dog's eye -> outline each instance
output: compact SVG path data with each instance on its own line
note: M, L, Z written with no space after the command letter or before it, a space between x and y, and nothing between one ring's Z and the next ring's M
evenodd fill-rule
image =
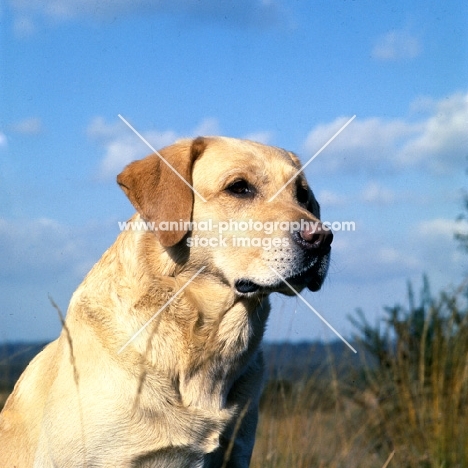
M240 179L235 181L226 187L226 191L233 195L237 197L243 198L252 197L255 193L254 189L245 179Z
M296 197L299 203L303 204L307 204L309 198L309 194L307 189L305 187L301 186L297 186Z

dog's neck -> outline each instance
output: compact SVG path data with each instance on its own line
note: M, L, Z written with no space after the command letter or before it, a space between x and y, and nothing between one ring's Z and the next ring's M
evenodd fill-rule
M169 376L172 385L177 385L180 397L184 406L205 407L210 406L214 411L225 406L230 387L260 344L269 312L268 297L239 298L229 286L203 270L195 279L197 268L192 267L193 271L181 271L173 257L158 244L153 234L131 231L121 233L116 242L103 256L96 266L96 270L109 269L108 284L102 282L102 274L96 275L91 271L77 290L71 302L69 315L73 315L74 310L87 311L85 304L96 304L98 310L102 296L120 302L112 307L102 307L103 311L127 311L125 316L99 316L94 309L89 311L92 320L87 321L102 330L95 335L107 340L106 346L118 351L134 334L139 333L122 351L126 365L133 362L131 372L143 372L150 386L152 377ZM113 335L105 335L105 321L113 321ZM81 307L73 307L79 301ZM142 261L148 268L142 268Z

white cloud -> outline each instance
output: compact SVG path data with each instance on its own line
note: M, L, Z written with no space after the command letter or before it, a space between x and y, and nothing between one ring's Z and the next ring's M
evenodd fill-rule
M104 118L98 116L93 118L87 128L87 133L89 137L95 140L104 142L109 139L112 139L118 136L126 128L121 120L118 120L111 124L106 122Z
M8 145L8 141L6 135L2 132L0 130L0 148L6 148Z
M109 142L106 145L105 155L101 162L98 177L101 179L109 179L116 176L125 166L133 160L139 159L144 155L141 142L135 140L130 137L125 137ZM147 149L147 153L151 152Z
M128 164L135 159L139 159L151 153L151 149L134 134L122 135L110 140L105 143L105 155L101 162L98 177L103 180L107 180L113 178ZM178 139L177 135L171 131L161 132L148 131L142 132L142 136L157 150L172 143Z
M320 172L377 173L400 172L409 168L421 169L432 174L451 173L464 170L468 153L468 94L457 93L430 105L427 100L425 106L430 110L416 121L409 118L392 120L375 117L361 119L357 118L318 156L313 169ZM347 121L348 117L341 117L332 122L321 124L312 129L307 136L304 145L305 158L311 156L327 142Z
M459 168L465 164L468 153L468 94L457 93L434 104L431 115L422 123L420 132L407 142L398 154L398 163L402 166L424 166L435 174L448 173Z
M359 197L362 202L371 204L386 205L390 204L394 202L396 198L395 193L389 189L376 182L371 182L364 188Z
M27 38L31 36L36 32L37 28L32 18L28 16L20 15L14 19L13 26L13 32L15 36L21 39Z
M11 131L21 134L26 135L35 135L39 134L43 131L43 127L41 119L36 117L30 117L15 123L11 124Z
M381 283L396 279L403 282L411 278L419 278L426 272L437 289L445 287L450 284L457 284L466 272L466 266L467 254L459 249L454 239L454 232L461 227L452 219L435 218L412 225L408 220L402 220L402 225L406 226L404 235L393 234L389 237L384 226L370 230L359 223L355 232L336 232L332 248L332 259L330 277L339 282L361 285L367 290L372 284Z
M98 168L97 178L104 181L113 179L127 164L136 159L141 159L153 151L120 120L110 123L101 117L95 117L88 126L87 131L88 136L103 148L104 153ZM214 136L222 133L217 118L206 118L187 133L180 133L173 130L144 130L136 129L148 142L154 149L158 150L173 143L182 138L193 138L199 136ZM267 144L273 135L269 132L254 132L245 137Z
M459 249L458 245L454 238L455 233L461 230L468 232L468 222L458 222L452 219L434 218L417 223L409 232L409 237L414 245L413 250L422 260L424 264L424 271L430 273L430 278L436 277L442 285L451 283L456 285L466 274L467 254Z
M358 117L317 157L314 168L327 172L331 172L343 169L350 172L368 171L372 172L391 165L397 146L408 137L417 133L420 125L410 124L402 120L392 120L388 121L377 117L362 119ZM327 124L320 124L309 133L304 144L304 151L312 156L350 119L347 117L341 117Z
M377 249L375 259L376 263L379 263L384 269L393 268L403 268L408 272L416 270L421 267L422 263L418 258L413 255L408 255L408 253L394 247L385 246Z
M258 132L253 132L248 134L244 137L245 139L265 144L271 144L271 142L273 138L273 133L268 131L260 131Z
M216 118L206 118L191 132L193 136L214 136L220 133L219 124Z
M405 245L401 246L395 242L394 244L374 233L366 233L364 229L359 229L354 232L344 233L337 233L333 242L332 253L331 275L336 277L341 281L368 285L380 281L387 281L394 278L401 278L403 281L413 275L424 273L424 259Z
M321 207L331 208L334 207L340 207L345 205L348 203L348 199L337 193L329 190L321 190L316 197L319 202Z
M78 237L75 230L54 220L44 218L15 221L0 218L0 258L2 266L0 276L3 280L25 282L40 282L65 273L75 275L82 274L80 266L83 262L87 261L89 249L84 248L83 240Z
M465 221L457 221L452 219L436 218L435 219L427 220L420 223L416 226L416 233L419 237L437 242L443 239L453 241L454 234L462 230L468 230L468 223Z
M216 0L161 0L157 1L149 0L10 0L12 11L16 14L15 27L18 33L35 31L35 20L45 19L48 24L81 19L99 21L114 20L120 16L137 15L156 15L162 13L189 16L199 22L220 21L240 27L273 27L290 23L290 15L288 11L278 0L238 0L234 2L228 2Z
M387 61L395 61L413 59L419 56L422 50L422 46L419 39L406 30L393 30L378 38L372 50L372 56L378 60Z
M2 313L0 335L0 340L13 339L29 340L40 339L49 340L55 338L60 331L60 321L48 298L49 293L65 314L70 296L101 255L114 239L117 231L117 222L110 219L72 226L66 225L55 220L45 218L16 220L0 218L0 294L2 298Z
M97 176L102 181L113 179L127 164L136 159L141 159L153 151L122 122L108 123L101 117L96 117L90 123L87 130L88 136L97 142L104 150L104 155L100 163ZM158 150L173 143L177 140L186 137L193 137L219 134L219 125L217 120L213 118L209 118L204 120L191 131L186 134L182 134L172 130L161 131L155 130L143 130L137 129L142 136L147 140L154 149Z

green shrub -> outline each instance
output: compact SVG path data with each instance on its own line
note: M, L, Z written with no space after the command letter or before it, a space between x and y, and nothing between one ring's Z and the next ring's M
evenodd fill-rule
M468 315L466 283L454 291L441 293L438 298L432 298L426 277L418 306L410 284L408 288L408 308L398 305L386 309L386 319L382 327L369 325L361 311L358 319L352 319L359 332L359 339L371 355L375 357L377 364L373 367L367 366L365 374L366 387L373 395L373 417L365 416L369 435L374 441L375 449L395 450L395 464L401 467L428 467L433 468L468 467Z

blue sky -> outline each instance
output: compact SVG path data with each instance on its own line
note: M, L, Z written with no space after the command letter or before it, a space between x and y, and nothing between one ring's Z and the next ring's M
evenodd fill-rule
M117 117L122 113L157 149L181 137L212 134L251 138L295 151L305 163L353 114L358 117L305 171L322 207L322 219L332 221L356 221L356 232L336 232L330 274L322 290L304 297L347 337L352 329L346 317L361 306L371 321L382 319L382 307L404 300L407 279L419 286L423 272L428 274L434 290L457 284L466 272L467 258L452 239L457 215L461 212L462 189L467 187L468 145L468 7L463 0L411 2L242 0L235 2L212 0L117 0L9 0L1 5L0 135L0 340L54 339L60 331L59 320L48 299L49 293L65 311L72 292L118 234L118 222L127 219L134 211L115 183L115 175L129 162L151 152ZM334 336L296 299L274 296L268 339L328 339Z

